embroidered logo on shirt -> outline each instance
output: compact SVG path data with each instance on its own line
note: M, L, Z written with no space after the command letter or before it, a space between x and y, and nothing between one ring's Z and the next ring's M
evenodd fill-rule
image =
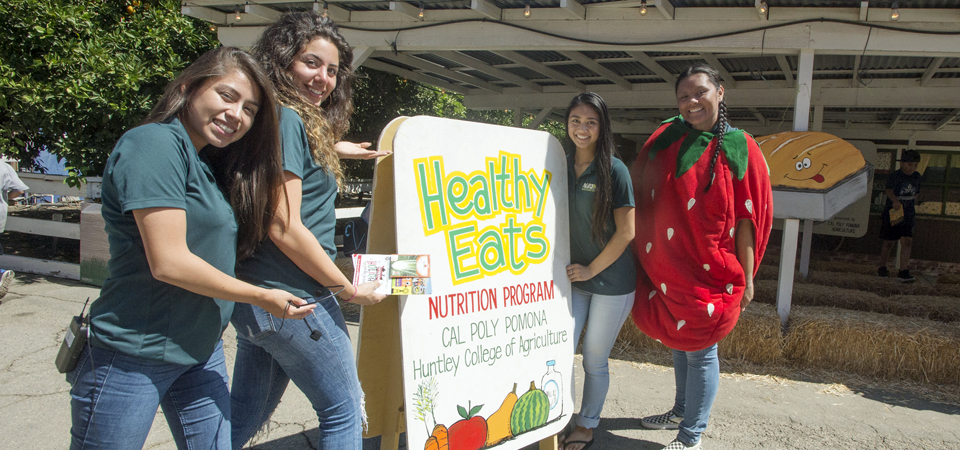
M582 188L582 190L590 192L595 192L596 190L596 185L593 183L583 183Z

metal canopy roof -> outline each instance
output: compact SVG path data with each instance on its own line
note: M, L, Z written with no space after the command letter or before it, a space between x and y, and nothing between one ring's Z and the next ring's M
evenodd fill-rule
M183 13L217 24L220 40L227 45L250 46L264 28L286 10L326 10L355 49L356 61L364 66L464 94L468 108L522 110L536 117L535 124L547 118L560 119L575 92L599 92L610 106L616 132L642 139L662 120L678 114L672 87L677 73L690 63L707 62L722 71L731 123L758 135L791 129L798 86L800 52L814 52L811 91L811 126L850 139L943 141L960 142L960 0L849 1L770 0L761 14L761 0L442 0L427 1L331 0L322 3L269 0L240 4L219 0L195 0L184 3ZM892 20L894 2L898 7L899 20Z

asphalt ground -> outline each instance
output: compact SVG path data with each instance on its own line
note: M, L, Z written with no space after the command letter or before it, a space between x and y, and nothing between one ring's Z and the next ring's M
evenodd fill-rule
M703 442L704 450L745 449L960 449L960 406L913 394L882 382L840 383L800 377L725 372L721 376L719 391ZM0 307L0 449L63 449L69 446L70 411L68 385L52 364L70 318L79 312L86 298L97 298L99 288L50 277L23 275L17 277ZM620 354L610 361L611 385L593 449L657 450L674 438L677 432L645 430L639 424L640 417L664 412L673 405L674 379L670 363L643 362L643 358ZM306 398L291 384L273 418L268 431L257 438L252 448L270 450L315 448L318 422ZM150 449L171 449L176 448L162 415L159 411L145 446ZM228 365L232 365L236 344L234 331L229 327L224 337ZM364 450L379 449L379 438L365 440ZM357 330L357 314L347 314L352 334ZM576 371L579 386L583 376L578 363Z

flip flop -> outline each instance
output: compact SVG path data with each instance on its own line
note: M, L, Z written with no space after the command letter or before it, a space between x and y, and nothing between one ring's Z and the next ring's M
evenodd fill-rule
M565 442L563 443L563 447L565 450L567 446L573 444L584 444L584 446L580 449L582 450L586 450L591 447L591 446L594 442L594 439L590 439L589 441L581 441L583 440Z

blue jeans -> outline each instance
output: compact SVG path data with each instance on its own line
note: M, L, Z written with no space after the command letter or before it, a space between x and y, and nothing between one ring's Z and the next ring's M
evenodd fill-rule
M158 406L162 408L178 448L203 449L230 449L230 399L228 389L228 379L221 340L207 362L191 366L154 361L127 355L114 350L88 346L83 350L76 368L66 376L71 385L72 426L71 431L71 449L127 449L142 448L156 416Z
M360 387L351 343L339 305L332 296L320 301L313 313L303 320L286 320L282 322L259 307L243 304L236 304L231 322L237 330L238 346L231 391L233 448L240 449L266 423L278 404L287 385L291 378L310 401L320 421L318 449L340 450L361 449L364 423L363 395ZM311 338L312 330L320 331L319 341Z
M591 293L572 288L572 305L574 320L574 351L578 345L582 330L587 323L582 353L585 376L581 406L576 425L586 428L597 428L599 419L609 386L608 358L621 328L632 309L634 301L634 291L628 294L611 296Z
M677 350L673 351L674 364L676 383L676 396L673 412L684 418L679 427L678 439L686 445L694 445L699 441L701 433L706 429L712 407L717 393L719 381L719 363L717 351L717 343L707 348L699 351L686 352Z

